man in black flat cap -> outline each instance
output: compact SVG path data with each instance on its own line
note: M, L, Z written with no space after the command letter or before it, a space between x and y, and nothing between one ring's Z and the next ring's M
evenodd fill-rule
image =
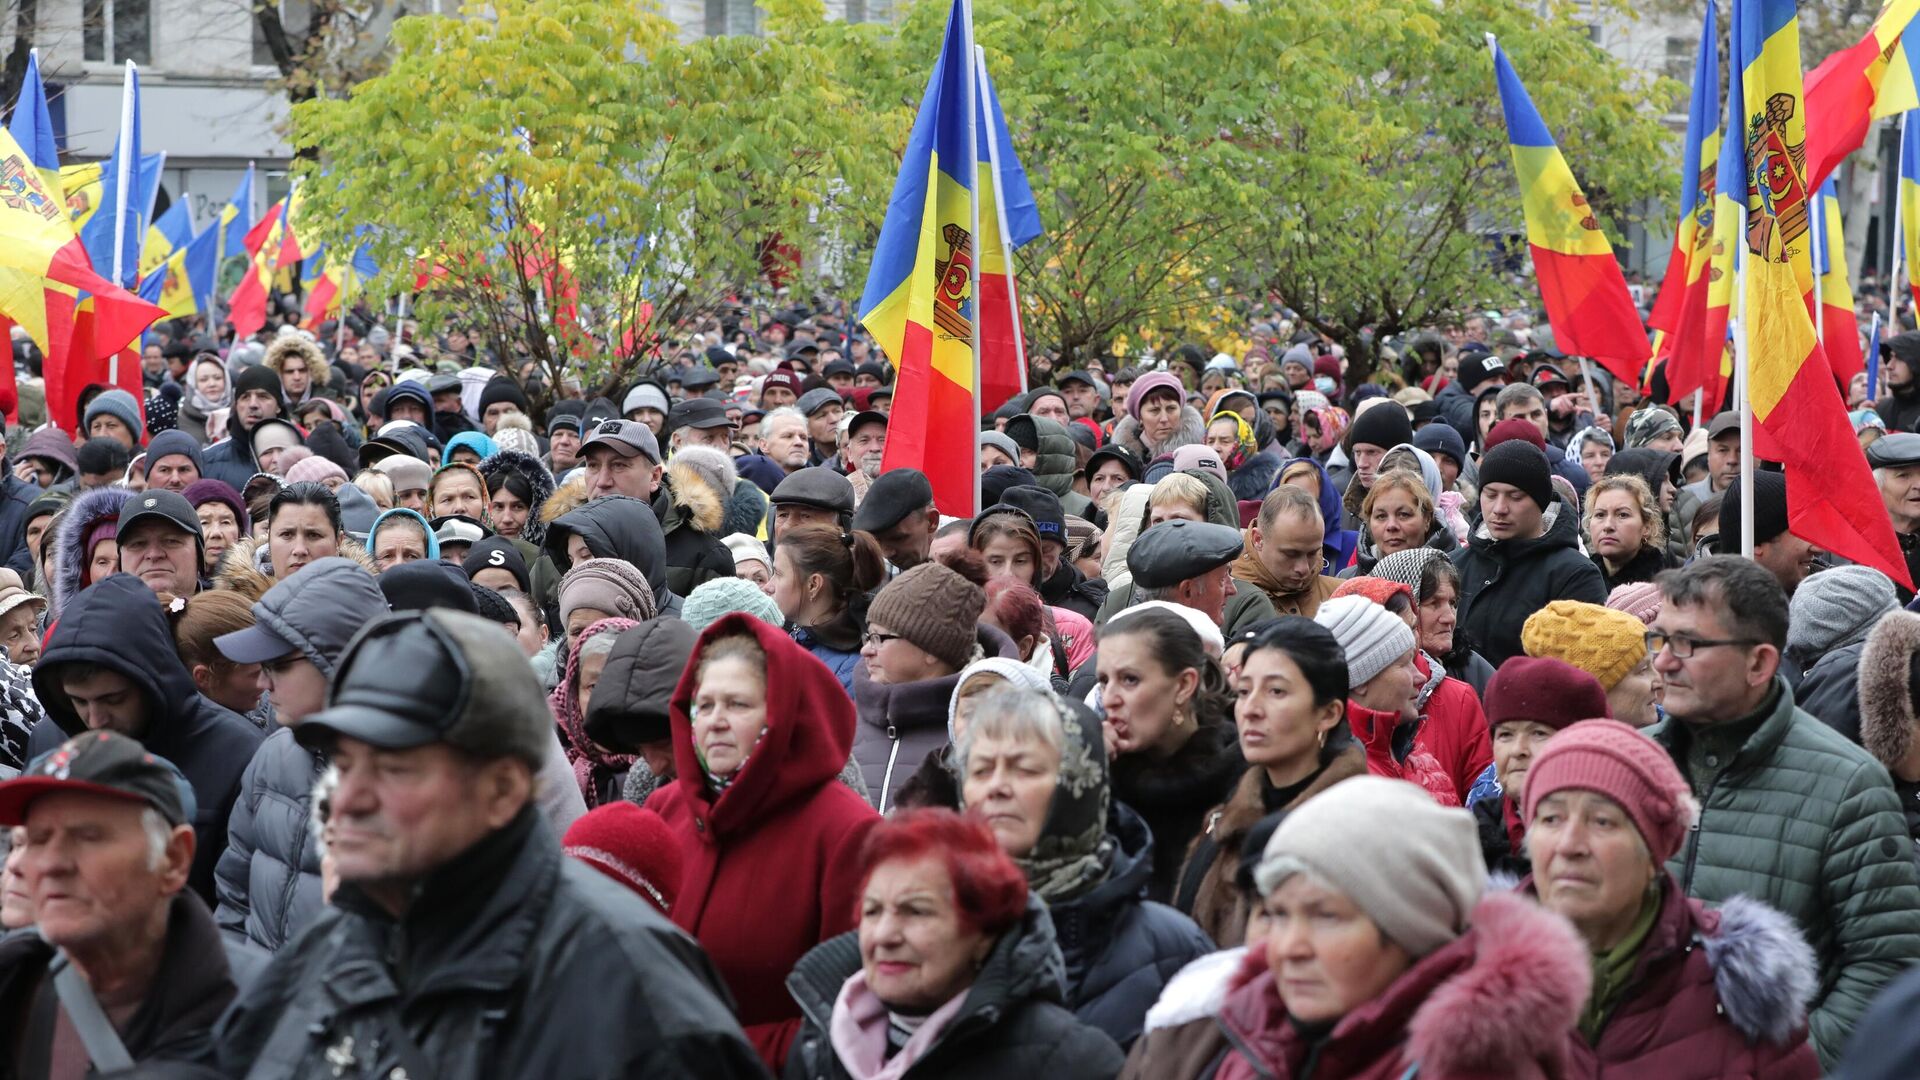
M1133 602L1161 600L1192 608L1222 625L1227 601L1237 592L1229 569L1244 547L1240 531L1213 523L1171 520L1144 531L1127 552L1127 566L1133 577Z
M1866 455L1911 576L1920 584L1920 433L1895 433L1883 437L1867 448ZM1903 604L1912 600L1914 595L1911 591L1896 586Z
M873 483L852 519L852 528L872 534L891 564L898 570L906 570L929 559L933 535L939 524L939 514L933 503L933 493L930 482L923 472L910 468L898 468L881 474Z

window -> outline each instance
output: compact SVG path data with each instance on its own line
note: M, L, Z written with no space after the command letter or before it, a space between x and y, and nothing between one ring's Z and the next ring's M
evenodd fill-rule
M129 59L143 65L151 62L151 21L150 0L83 0L83 57L88 61L118 64Z
M1664 76L1688 85L1692 83L1699 39L1680 36L1668 36L1665 41Z
M755 0L705 0L705 31L708 36L754 34L758 33L758 14Z

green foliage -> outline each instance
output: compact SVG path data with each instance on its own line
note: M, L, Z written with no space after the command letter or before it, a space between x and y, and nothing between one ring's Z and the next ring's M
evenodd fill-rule
M414 17L395 23L392 67L346 97L302 103L294 115L296 143L319 154L307 170L299 227L340 245L357 224L375 225L371 254L384 273L367 287L376 294L406 291L426 268L438 268L417 309L429 325L449 312L540 364L552 386L565 371L592 387L613 388L729 291L758 274L761 244L775 237L808 251L825 245L834 191L884 189L892 176L885 131L851 107L832 57L798 38L721 37L682 43L674 23L641 6L581 0L498 0L458 18Z

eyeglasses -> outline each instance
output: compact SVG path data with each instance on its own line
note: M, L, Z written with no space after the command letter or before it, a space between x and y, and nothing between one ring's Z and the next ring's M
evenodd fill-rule
M863 635L863 643L878 648L891 641L900 639L902 635L870 631Z
M1722 646L1740 646L1745 647L1760 644L1758 640L1741 638L1733 639L1702 639L1681 635L1669 635L1654 631L1647 631L1644 636L1646 650L1650 657L1668 648L1676 658L1685 660L1692 657L1698 649Z

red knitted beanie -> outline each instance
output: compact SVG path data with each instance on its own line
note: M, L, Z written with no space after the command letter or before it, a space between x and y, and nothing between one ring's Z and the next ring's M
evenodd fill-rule
M679 840L659 815L622 799L593 809L570 825L562 841L563 853L597 869L655 905L663 914L670 911L682 876L683 856Z
M1567 662L1549 657L1516 656L1503 663L1486 685L1484 707L1490 730L1503 722L1520 721L1541 724L1560 731L1581 720L1612 717L1606 690L1592 674Z
M1665 749L1635 729L1618 721L1593 719L1575 723L1549 740L1527 770L1524 798L1525 819L1532 822L1538 804L1550 794L1567 789L1587 790L1604 796L1619 805L1638 830L1656 864L1665 862L1679 850L1690 824L1693 801L1687 784Z

